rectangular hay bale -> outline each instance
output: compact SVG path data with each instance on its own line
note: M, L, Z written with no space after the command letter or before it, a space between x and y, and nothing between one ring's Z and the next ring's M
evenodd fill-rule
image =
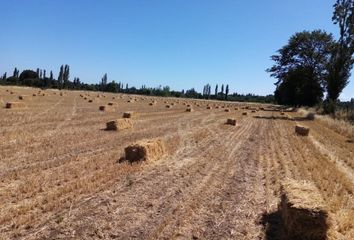
M231 118L227 119L227 120L226 124L236 126L236 119L229 119Z
M117 131L127 129L129 129L133 127L133 125L130 119L115 119L117 120L113 120L106 123L106 130L110 130Z
M130 111L128 112L124 112L123 114L123 118L134 118L138 117L138 113Z
M308 136L309 134L310 129L307 127L302 126L300 125L296 125L295 128L295 132L299 135L304 136Z
M320 240L327 239L327 231L330 225L328 218L328 214L325 208L325 204L320 193L313 183L302 181L296 181L292 179L287 179L282 183L281 194L281 201L279 208L282 218L284 229L285 239L293 240L297 239Z
M162 157L165 153L165 145L163 140L161 139L152 139L148 140L143 140L129 146L125 148L125 159L131 162L147 160L157 160Z
M25 104L22 102L7 102L6 104L6 108L11 109L16 109L25 107Z

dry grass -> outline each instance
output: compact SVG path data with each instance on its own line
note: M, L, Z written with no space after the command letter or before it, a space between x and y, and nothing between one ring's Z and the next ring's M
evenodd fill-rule
M342 135L318 116L313 122L301 117L301 113L289 112L292 121L280 117L278 106L184 99L147 97L119 94L101 94L78 91L65 91L45 90L46 96L34 97L29 101L25 100L26 107L15 110L0 108L0 202L0 236L4 239L98 239L120 238L125 239L172 239L176 236L181 238L220 239L272 239L267 230L277 226L264 229L257 219L263 212L270 213L276 210L281 194L279 190L283 179L290 178L300 181L304 179L314 185L326 204L326 209L334 225L328 229L328 239L354 239L354 196L354 161L353 156L354 144L347 142L347 133ZM165 151L158 161L145 161L137 163L120 162L119 158L124 155L124 147L149 139L164 139ZM142 116L134 121L134 128L127 131L105 132L102 124L118 118L120 114L128 111L137 112ZM259 118L242 117L242 111L232 112L238 127L227 126L224 121L231 117L230 113L206 108L208 106L223 106L230 109L239 108L266 108ZM34 88L0 87L0 99L2 103L17 101L19 95L41 94ZM302 125L311 129L311 136L304 138L297 137L293 132L299 118ZM97 108L115 97L115 112L100 113ZM192 106L199 105L193 114L184 114L187 104ZM164 101L175 104L171 110L165 108ZM159 102L152 108L147 104L155 101ZM91 104L87 99L96 99ZM127 103L130 98L135 102ZM120 119L127 122L132 119Z

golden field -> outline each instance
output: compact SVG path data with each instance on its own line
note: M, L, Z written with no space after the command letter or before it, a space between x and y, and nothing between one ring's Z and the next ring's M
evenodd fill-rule
M45 90L0 86L0 229L0 239L235 239L282 239L283 234L278 207L281 197L281 187L284 180L306 181L314 186L323 200L330 224L327 233L328 239L354 239L354 146L352 133L319 118L312 120L303 117L303 112L280 112L278 106L185 99L154 97L92 92ZM130 163L124 160L124 149L131 144L157 138L164 142L163 154L157 159ZM116 131L106 131L106 122L122 118L124 112L133 112L127 128ZM309 136L298 136L293 129L299 124L310 129ZM236 119L236 126L225 124L228 119ZM6 105L11 102L22 102L7 109Z

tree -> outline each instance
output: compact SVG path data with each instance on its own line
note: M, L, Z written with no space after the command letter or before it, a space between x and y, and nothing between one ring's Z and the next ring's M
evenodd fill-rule
M215 97L217 100L218 92L218 84L216 84L215 91Z
M7 78L7 72L5 72L2 77L2 80L6 80Z
M58 77L58 79L59 87L61 88L63 87L64 73L64 67L65 66L61 65L60 70Z
M224 91L224 84L222 84L221 89L221 93L223 97Z
M18 78L19 76L19 70L15 67L13 74L13 77Z
M330 101L335 102L338 98L343 89L346 87L349 82L350 72L353 66L354 61L352 57L354 52L354 0L338 0L334 5L334 10L332 20L334 24L338 24L339 28L339 39L334 46L332 50L332 55L329 62L328 67L328 74L326 79L327 99Z
M320 101L323 95L323 86L328 73L327 69L332 50L335 43L332 35L320 30L316 30L311 32L307 31L300 32L295 34L289 39L288 44L283 47L279 50L277 55L273 55L271 58L275 63L271 68L267 69L271 76L277 78L278 81L274 84L277 86L275 94L277 100L281 96L285 96L287 91L291 91L287 88L297 85L297 94L293 95L296 98L303 95L303 93L308 92L317 95L312 97L317 101L303 101L303 99L296 99L294 101L286 101L287 98L281 100L282 104L294 104L294 102L301 105L312 105ZM298 83L289 83L294 81Z
M25 70L23 71L22 71L19 77L20 82L21 81L25 81L27 79L37 79L38 77L38 76L37 72L35 72L31 70Z
M101 90L104 91L106 87L107 83L107 78L108 80L107 75L107 73L105 73L101 79Z
M50 75L49 79L52 81L54 78L53 79L53 75L52 71L50 71Z
M227 99L229 92L229 86L227 83L225 93L225 99Z
M47 78L46 77L46 70L43 70L43 79Z
M70 70L69 65L65 65L64 67L63 78L63 84L65 88L68 88L70 74Z

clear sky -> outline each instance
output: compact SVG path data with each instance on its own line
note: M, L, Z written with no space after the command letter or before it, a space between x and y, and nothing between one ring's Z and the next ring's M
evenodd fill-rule
M71 78L78 76L84 82L97 83L104 73L108 73L108 80L120 81L139 87L144 84L153 87L161 85L168 85L173 89L180 90L194 87L200 92L206 83L211 84L213 90L216 83L230 84L230 92L265 94L273 93L275 80L270 78L265 69L271 66L270 56L278 49L284 45L293 33L304 30L323 29L337 35L338 29L331 21L333 0L202 0L53 0L0 0L1 17L0 24L1 33L0 42L0 74L6 71L11 74L15 66L22 70L40 68L53 71L56 77L61 64L69 64L71 68ZM352 82L345 90L342 99L354 98L354 77Z

